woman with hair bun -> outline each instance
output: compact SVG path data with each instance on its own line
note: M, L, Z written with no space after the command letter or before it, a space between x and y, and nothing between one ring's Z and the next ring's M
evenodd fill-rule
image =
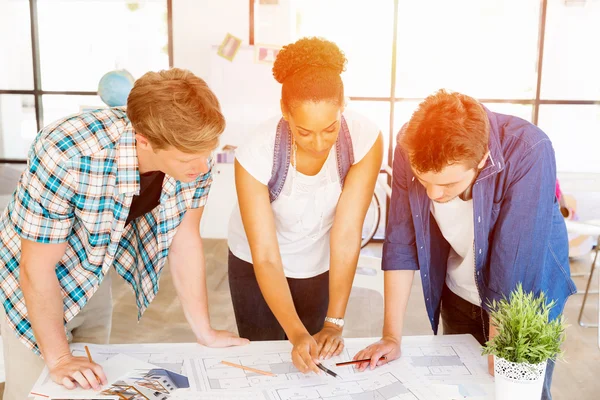
M320 372L316 364L342 351L344 316L358 260L363 222L372 196L382 161L383 138L377 126L364 117L345 108L344 88L341 76L347 60L335 43L319 38L304 38L284 47L277 56L273 69L274 78L282 84L281 105L282 115L265 123L236 150L235 175L239 207L235 206L229 225L229 282L239 334L251 340L290 340L293 345L292 358L294 365L302 372Z

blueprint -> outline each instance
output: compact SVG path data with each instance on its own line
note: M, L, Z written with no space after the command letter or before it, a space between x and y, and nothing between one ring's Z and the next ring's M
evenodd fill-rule
M172 398L181 399L218 400L224 399L241 400L422 400L445 399L485 399L493 397L493 378L488 375L486 358L481 356L481 348L471 335L451 335L443 336L403 337L401 357L372 371L359 372L352 366L336 367L335 362L351 360L356 353L377 339L345 339L346 346L341 355L322 363L340 375L337 379L324 374L302 374L293 366L290 353L293 346L287 341L267 342L254 342L247 346L222 349L207 348L196 344L143 344L98 346L89 345L95 361L101 362L119 354L125 354L138 360L185 375L189 378L190 389L180 391ZM272 373L276 376L267 376L221 364L221 360ZM84 344L75 344L71 346L74 355L85 355Z

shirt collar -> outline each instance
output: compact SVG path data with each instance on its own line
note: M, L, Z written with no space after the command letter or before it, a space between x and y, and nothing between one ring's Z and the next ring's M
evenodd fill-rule
M489 155L483 168L480 172L475 182L477 182L487 178L503 170L505 166L504 159L500 142L500 132L497 121L496 114L492 112L483 105L488 117L490 130L489 133L489 141L488 145L489 151Z
M118 141L117 154L116 194L120 195L125 194L139 194L140 187L140 183L138 163L135 138L135 132L129 121Z

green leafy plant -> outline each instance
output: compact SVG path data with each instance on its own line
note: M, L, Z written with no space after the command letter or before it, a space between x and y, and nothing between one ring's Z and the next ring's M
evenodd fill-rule
M560 345L564 342L566 325L562 316L549 322L549 313L556 301L546 302L546 297L543 292L537 297L532 293L525 293L520 283L511 294L509 299L504 298L498 302L494 300L489 306L492 325L497 328L497 335L486 343L482 354L492 354L511 362L535 364L551 359L556 359L561 353Z

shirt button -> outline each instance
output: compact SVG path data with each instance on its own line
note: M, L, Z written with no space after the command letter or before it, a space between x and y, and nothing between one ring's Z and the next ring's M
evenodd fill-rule
M429 298L426 298L427 301L429 301Z
M480 275L480 272L478 270L477 275Z
M424 277L427 277L427 274L424 274Z
M478 220L478 222L481 223L481 218L479 215Z
M421 246L420 249L423 249L423 246Z
M416 217L417 218L420 216L417 214Z
M479 254L482 254L482 249L479 249Z

